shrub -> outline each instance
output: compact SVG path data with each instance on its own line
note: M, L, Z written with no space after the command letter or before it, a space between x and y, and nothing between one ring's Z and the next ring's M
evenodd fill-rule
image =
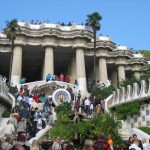
M12 95L16 94L16 87L13 86L9 84L7 84L8 90L9 88L9 93L14 94Z
M8 108L3 112L2 117L5 118L9 118L11 113L11 108Z
M124 79L125 80L120 81L119 85L122 87L127 87L127 85L133 85L134 82L135 84L135 82L139 84L140 86L140 79L137 78L133 76L132 77Z
M99 114L95 116L91 119L81 119L79 115L78 117L79 117L77 122L70 118L70 114L68 112L72 111L71 110L71 108L69 104L65 103L57 107L57 120L54 127L51 129L49 134L51 139L55 139L58 135L59 137L60 135L61 139L66 140L73 141L73 139L78 138L79 142L83 142L87 139L98 139L100 133L104 133L107 137L110 133L111 134L114 142L114 144L120 144L122 143L122 139L120 135L119 134L118 129L121 128L121 123L115 119L113 115L109 114ZM68 109L66 109L66 104L67 106Z
M139 129L146 133L150 135L150 127L139 127Z
M108 86L110 87L106 87L102 89L98 89L96 88L91 91L92 95L93 95L99 98L103 97L106 98L112 94L114 90L115 92L116 88L112 85Z
M141 103L138 101L134 101L136 102L127 103L117 106L116 107L111 109L111 111L118 119L122 120L126 120L128 115L131 116L135 115L139 115L140 111Z

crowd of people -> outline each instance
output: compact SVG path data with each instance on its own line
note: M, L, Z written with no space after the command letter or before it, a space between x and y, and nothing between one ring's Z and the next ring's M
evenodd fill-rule
M62 73L60 73L59 77L56 75L51 75L49 72L46 77L46 81L48 82L49 81L60 81L68 83L72 82L71 81L71 77L68 73L66 76Z
M14 139L16 140L20 140L24 135L27 140L29 140L37 135L36 134L40 131L40 130L45 128L47 124L53 126L54 124L54 118L52 113L52 109L55 107L51 97L45 95L44 91L39 91L38 87L36 86L30 93L27 85L22 85L19 90L17 89L19 88L15 87L15 93L14 95L16 99L16 104L12 109L11 114L6 126L7 130L4 131L4 137L6 137L5 141L3 140L2 139L3 143L9 142L9 146L5 144L1 144L3 145L3 149L6 149L12 146L12 140L14 143ZM74 87L74 90L68 86L67 88L68 92L70 92L72 100L75 100L75 96L76 92ZM80 95L80 90L79 93Z
M30 93L27 85L22 85L19 90L16 86L16 92L14 95L16 99L16 104L13 108L9 119L6 126L7 130L5 132L5 137L6 137L5 141L1 139L3 149L7 149L16 145L19 141L20 139L24 147L29 146L24 143L27 139L27 141L36 136L36 135L40 130L45 128L47 124L53 126L54 124L54 120L52 112L52 109L55 107L51 97L46 96L44 92L39 90L37 86L36 86ZM69 86L65 89L70 93L71 97L72 110L81 114L86 118L92 118L94 112L99 113L104 112L104 99L100 100L98 99L94 96L86 97L83 99L81 95L81 91L76 89L76 86L70 87ZM61 73L59 77L60 82L61 81L66 81L64 75ZM78 85L77 81L75 81L75 85ZM33 145L37 145L35 140ZM68 145L67 141L64 145ZM31 148L33 146L31 145L30 145ZM9 143L9 145L6 144Z
M32 144L27 143L31 138L35 137L38 132L43 129L48 125L54 126L55 123L53 115L53 109L55 106L53 102L51 97L46 96L44 92L39 90L37 86L30 92L27 85L22 85L19 90L16 86L16 94L15 92L16 103L11 112L10 118L7 123L5 132L5 136L0 141L0 150L30 150L28 149L35 150L41 150L39 149L48 150L75 150L75 146L71 142L61 140L58 136L55 141L44 141L38 142L40 141L33 140ZM81 91L76 89L76 86L71 87L69 86L65 89L70 93L71 97L72 110L77 113L82 115L82 117L87 118L92 118L96 114L105 112L105 102L104 98L99 99L98 97L92 95L88 97L83 98ZM124 146L119 148L119 145L113 145L113 140L110 134L107 138L104 134L100 134L99 139L95 141L91 140L86 140L83 146L80 147L80 150L134 150L132 149L139 150L147 150L147 146L144 138L142 141L137 138L137 135L134 135L128 139L130 140L124 142ZM92 83L97 88L102 88L109 85L110 81L107 85L99 81ZM68 77L69 75L65 76L61 73L58 80L68 82L70 81ZM47 82L54 79L52 75L48 74L46 77ZM77 80L73 83L78 86ZM92 86L92 84L88 85Z
M35 87L30 94L28 88L25 84L24 86L21 86L19 91L16 90L16 94L15 95L16 99L16 103L15 107L12 108L12 110L10 118L8 121L6 126L7 130L5 130L5 137L12 139L12 138L16 139L17 136L21 134L19 133L27 133L27 139L29 140L34 137L35 137L37 132L46 127L46 125L54 125L54 119L52 113L53 104L52 99L47 97L42 90L42 92L39 91L37 87Z
M129 141L125 141L125 150L148 150L148 145L146 143L146 139L143 138L141 141L136 134L133 134L133 136L130 136L128 140Z
M48 23L46 24L50 23L48 19L46 20L41 21L39 20L31 20L30 24L31 23L33 25L40 25L44 23ZM71 26L75 25L75 22L73 21L69 21L68 23L62 22L58 21L60 22L55 23L61 26ZM80 25L83 25L88 26L88 24L82 22ZM23 20L18 20L24 22L26 21Z
M105 134L101 133L98 140L85 140L84 145L82 145L77 149L80 150L148 150L148 145L147 147L146 141L145 139L139 140L136 134L133 134L133 136L129 137L129 140L123 142L125 143L122 146L116 145L113 144L113 140L111 135L108 135L108 137L105 136ZM51 148L53 150L76 150L75 146L73 144L66 141L61 140L58 136L54 142L54 143L49 144L49 148Z
M134 136L129 137L129 140L123 142L125 143L122 146L116 145L113 144L113 140L111 136L110 134L107 138L105 135L106 134L101 133L98 139L99 140L91 140L89 139L85 140L84 144L83 145L81 144L78 148L71 142L62 140L60 137L58 137L54 140L56 141L41 141L33 140L32 144L30 145L27 141L27 133L25 132L19 132L16 140L8 137L5 140L3 139L0 140L0 150L41 150L148 150L148 147L145 139L139 140L136 134L132 135Z

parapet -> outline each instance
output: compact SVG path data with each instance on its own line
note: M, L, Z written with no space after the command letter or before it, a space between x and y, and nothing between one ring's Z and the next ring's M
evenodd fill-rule
M88 27L84 25L80 25L72 24L71 26L67 26L66 24L66 26L62 26L59 24L46 23L36 24L31 24L26 22L20 21L18 21L18 25L21 27L24 27L35 30L41 30L39 29L50 28L48 29L53 28L59 29L63 31L79 30L85 30L90 29Z

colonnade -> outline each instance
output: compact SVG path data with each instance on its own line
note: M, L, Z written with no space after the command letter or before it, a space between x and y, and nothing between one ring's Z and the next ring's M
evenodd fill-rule
M84 48L78 48L77 46L75 53L75 57L72 58L70 65L70 75L71 75L73 80L77 79L79 86L81 91L87 91L86 79L85 60L85 53ZM23 47L18 45L14 47L13 59L12 66L11 82L16 85L19 84L20 78L21 78L22 66L22 53ZM44 60L42 77L44 80L48 73L53 74L54 74L54 47L50 46L45 46L45 56ZM107 57L103 57L99 56L98 66L96 66L98 72L96 75L97 78L101 81L105 83L108 79L107 66ZM122 81L120 80L125 79L125 65L119 64L121 65L117 64L118 68L111 73L111 78L112 84L117 85L117 81ZM138 72L135 72L135 76L139 76Z

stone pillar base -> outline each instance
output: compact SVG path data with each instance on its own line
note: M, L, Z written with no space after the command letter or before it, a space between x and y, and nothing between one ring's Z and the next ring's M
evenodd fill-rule
M11 78L11 83L14 85L16 85L20 84L20 76L14 75L12 75Z
M77 78L77 79L79 87L80 92L81 90L81 95L84 96L87 94L87 89L86 78L84 77L81 77Z

